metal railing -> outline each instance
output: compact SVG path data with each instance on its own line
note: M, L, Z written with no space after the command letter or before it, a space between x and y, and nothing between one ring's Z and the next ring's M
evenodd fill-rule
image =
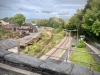
M66 63L67 61L68 60L72 61L70 62L74 62L83 63L89 65L90 69L91 72L92 70L92 66L99 66L100 68L100 64L94 64L93 61L93 55L100 55L100 54L99 54L92 52L81 51L75 50L68 50L73 53L73 52L77 53L76 52L86 53L85 54L87 53L90 54L90 62L89 63L85 62L83 61L85 60L81 61L77 61L73 59L70 59L69 57L69 59L64 58L60 58L56 56L47 55L45 56L49 56L50 59L50 56L54 58L54 59L59 58L59 60L65 60L66 59ZM64 50L69 51L65 49L63 49L65 48L53 47L55 48ZM67 55L66 54L66 56L67 56ZM81 59L81 58L80 57L80 59Z
M86 53L90 54L91 58L90 57L90 61L91 62L87 63L83 61L78 61L68 58L70 59L66 59L72 61L73 62L84 63L89 65L90 69L91 72L92 70L92 66L99 66L100 68L100 64L94 64L93 61L93 55L98 55L99 57L100 54L98 52L98 54L94 52L90 52L82 51L74 50L70 50L63 48L57 47L53 47L57 49L62 49L62 51L65 50L68 52L69 51L73 53L73 52L77 53L76 52ZM56 56L47 55L45 55L49 57L47 59L51 57L56 58L54 59L59 58L59 60L65 60L66 58L67 57L64 58ZM18 42L18 51L19 49L18 53L20 53L19 44L21 42ZM37 53L37 55L41 54L42 53ZM5 47L9 48L6 46L5 46ZM47 45L42 45L45 46ZM14 42L15 42L15 41L14 40ZM2 44L2 46L3 46L3 45ZM42 52L43 54L43 51ZM56 52L56 51L55 50L55 52ZM67 55L66 54L66 56L67 56ZM80 57L80 59L81 59L81 58Z

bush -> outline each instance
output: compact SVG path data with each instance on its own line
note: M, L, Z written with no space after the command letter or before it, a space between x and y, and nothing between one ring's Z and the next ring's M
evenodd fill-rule
M60 27L55 29L55 33L59 33L60 32L63 30L61 26L58 26Z
M38 46L34 45L32 48L33 51L38 52L39 48L38 50Z
M79 43L78 45L77 43L77 48L84 48L85 46L85 44L83 43Z
M58 29L57 27L55 30L55 33L59 33L60 31L59 27Z
M65 37L66 36L66 32L63 32L63 36Z
M80 40L80 43L84 43L84 41L82 40Z

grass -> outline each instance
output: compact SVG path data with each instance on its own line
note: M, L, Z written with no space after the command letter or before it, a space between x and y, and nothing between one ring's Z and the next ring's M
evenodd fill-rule
M42 37L42 39L38 41L35 41L32 45L28 46L27 45L25 49L22 49L22 52L31 56L38 57L38 58L45 54L46 53L50 50L57 44L59 43L64 36L65 32L64 31L58 32L60 33L55 32L55 28L52 32L53 33L53 37L52 38L49 43L46 43L49 38L50 40L51 36L50 38L51 35L47 35L49 34L45 32L47 31L43 32L43 36L44 35L46 36ZM38 48L34 50L34 48L32 47L36 46ZM45 45L47 46L42 46Z
M10 31L0 30L0 39L5 39L7 36L8 38L8 36L11 32Z
M83 65L83 66L88 66L89 67L90 66L89 64L86 64L86 63L90 63L91 60L91 57L92 57L92 64L96 64L96 65L92 65L93 70L100 72L100 66L97 66L98 64L94 59L88 52L86 48L75 48L71 55L70 58L69 58L70 60L75 60L71 62L75 64ZM82 53L81 51L84 51L85 53ZM81 63L81 62L85 62L85 63ZM78 63L77 61L79 61ZM80 52L79 51L80 51Z

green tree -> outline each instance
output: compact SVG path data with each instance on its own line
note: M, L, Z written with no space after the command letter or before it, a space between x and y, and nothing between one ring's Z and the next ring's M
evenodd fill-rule
M35 22L36 21L32 20L31 23L35 24Z
M85 4L85 8L81 10L78 10L76 14L73 14L75 15L71 17L71 18L66 25L66 29L72 29L77 28L79 32L77 33L81 34L85 34L87 36L92 38L92 40L96 40L96 39L100 38L100 0L88 0L86 6Z
M48 19L50 20L46 19L42 19L37 21L36 24L40 24L39 25L48 27L59 28L60 25L63 29L65 24L64 20L63 20L60 18L53 17L51 18Z
M54 17L52 17L49 19L49 23L48 23L50 27L57 28L60 26L62 26L63 29L65 24L65 23L63 19Z
M100 13L99 13L100 12L100 7L99 6L100 6L100 1L99 0L89 0L86 6L86 5L84 10L83 24L82 24L82 27L87 32L85 34L89 35L91 37L92 36L92 38L97 38L97 37L100 37L99 33L100 33L100 31L99 32L100 28L99 29ZM93 27L95 27L93 28ZM98 27L98 28L97 27ZM97 29L96 28L97 28Z
M39 20L35 23L42 26L48 26L48 20L46 19L43 19Z
M82 26L81 28L82 24L83 14L83 10L81 9L82 10L77 10L77 13L73 15L75 16L72 16L70 20L69 20L67 24L66 22L66 29L72 29L72 30L74 29L78 29L78 33L81 34L83 33ZM73 31L72 33L74 33Z
M22 14L17 14L13 17L12 22L12 23L17 24L20 26L21 26L24 21L25 23L25 16Z
M93 23L92 28L92 30L95 35L96 33L96 36L99 36L100 34L100 21L98 19Z
M9 20L11 24L13 20L13 17L10 17Z
M6 20L9 21L9 18L8 17L4 17L3 19L2 17L2 20Z

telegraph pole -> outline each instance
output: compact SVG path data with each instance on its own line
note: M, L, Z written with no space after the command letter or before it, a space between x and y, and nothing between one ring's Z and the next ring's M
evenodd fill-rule
M18 40L18 54L20 54L20 42Z

